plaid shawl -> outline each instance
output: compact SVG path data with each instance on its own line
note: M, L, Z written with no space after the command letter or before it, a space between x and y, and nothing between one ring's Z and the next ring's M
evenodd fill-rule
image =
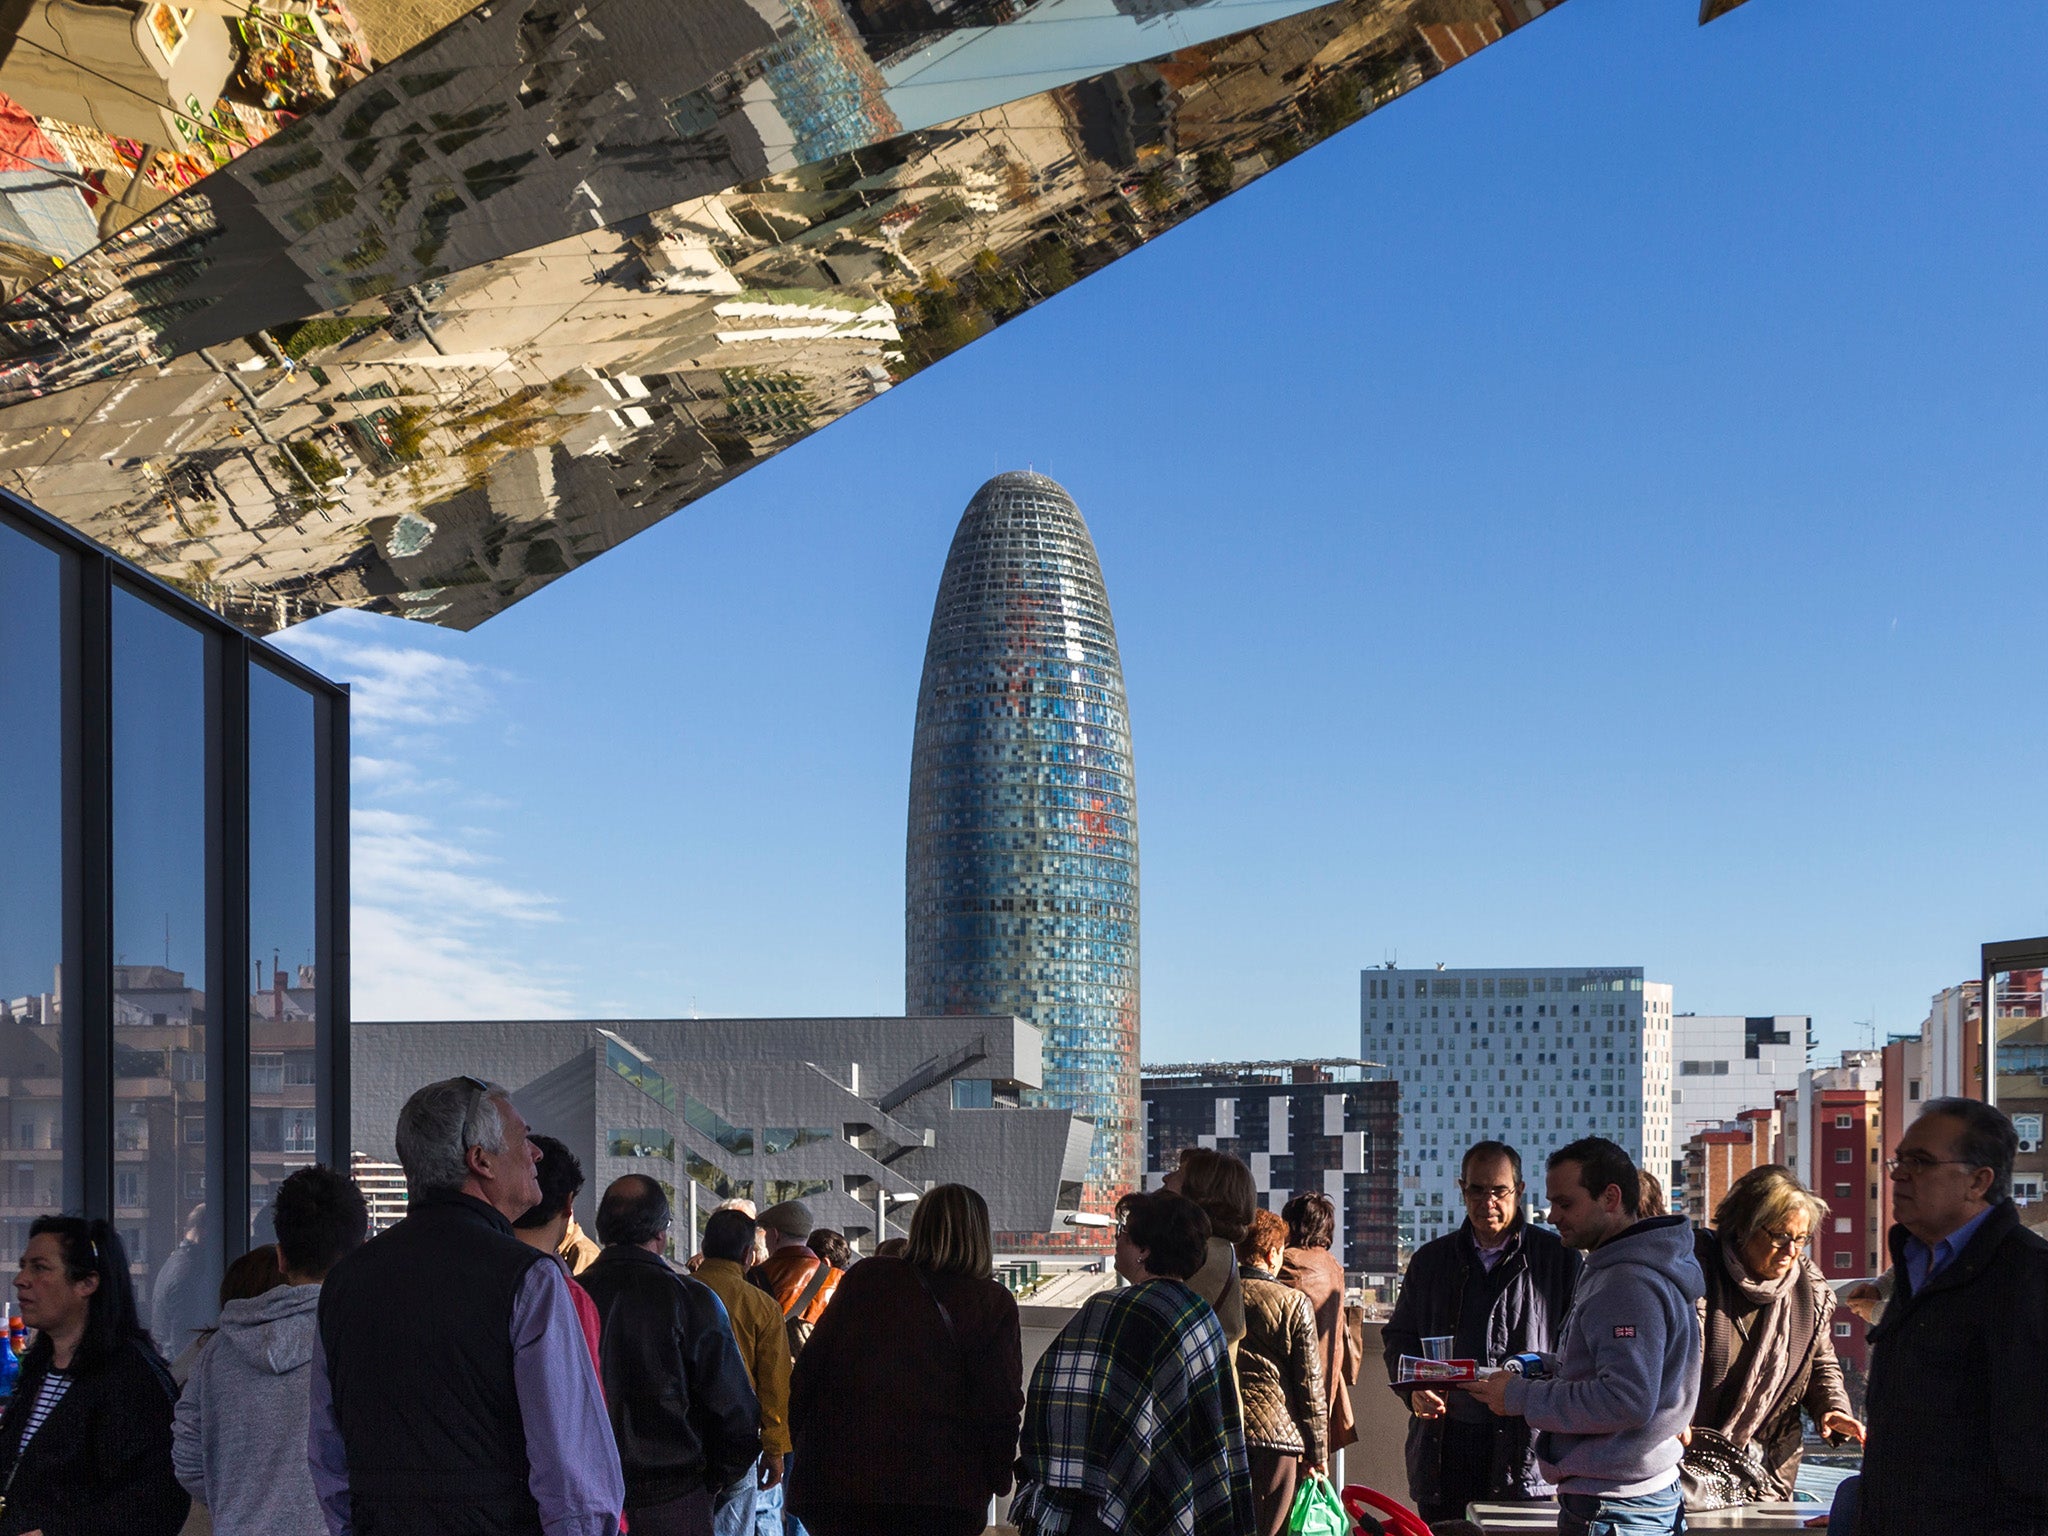
M1094 1510L1103 1526L1140 1536L1250 1536L1256 1521L1241 1416L1221 1328L1209 1304L1177 1280L1158 1279L1092 1297L1062 1332L1034 1369L1022 1433L1018 1491L1010 1521L1033 1536L1064 1536L1080 1511Z

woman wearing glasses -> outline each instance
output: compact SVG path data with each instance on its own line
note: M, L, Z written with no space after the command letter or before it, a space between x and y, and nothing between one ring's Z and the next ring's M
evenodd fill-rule
M1713 1227L1695 1232L1695 1253L1707 1283L1701 1318L1706 1356L1682 1474L1688 1508L1711 1508L1758 1499L1789 1498L1801 1459L1801 1410L1827 1435L1862 1440L1863 1426L1851 1415L1830 1333L1835 1295L1807 1253L1828 1208L1784 1166L1766 1163L1736 1181L1715 1211Z
M190 1501L172 1471L172 1421L177 1390L138 1319L126 1256L107 1222L45 1215L33 1221L14 1287L24 1319L37 1335L22 1364L19 1384L0 1421L0 1533L70 1532L128 1536L173 1536L184 1524Z

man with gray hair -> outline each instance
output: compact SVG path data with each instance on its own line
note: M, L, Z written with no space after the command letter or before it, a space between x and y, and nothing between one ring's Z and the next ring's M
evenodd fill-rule
M505 1088L471 1076L421 1087L400 1111L395 1139L409 1194L408 1216L334 1266L318 1304L321 1347L314 1353L308 1450L314 1483L333 1536L615 1536L625 1492L616 1445L562 1267L513 1235L512 1221L539 1203L538 1152Z
M2048 1240L2022 1223L2008 1191L2019 1140L2011 1120L1993 1106L1961 1097L1928 1100L1887 1163L1897 1221L1890 1234L1894 1290L1880 1321L1868 1334L1872 1357L1866 1401L1867 1439L1860 1488L1859 1536L1898 1536L1930 1530L2048 1536L2048 1464L2037 1437L2048 1422Z

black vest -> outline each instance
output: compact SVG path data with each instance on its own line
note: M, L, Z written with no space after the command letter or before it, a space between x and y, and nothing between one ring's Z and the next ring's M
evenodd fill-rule
M511 1325L516 1294L532 1265L546 1256L517 1239L501 1213L462 1193L432 1193L414 1199L407 1217L337 1264L322 1287L318 1319L336 1419L348 1457L353 1530L363 1536L537 1536L542 1526L528 1484L529 1466L513 1368Z

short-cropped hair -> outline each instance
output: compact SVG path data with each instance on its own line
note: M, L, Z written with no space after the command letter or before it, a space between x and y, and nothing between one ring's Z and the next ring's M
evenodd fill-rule
M1283 1206L1281 1214L1288 1227L1290 1245L1301 1248L1331 1248L1335 1233L1335 1206L1327 1195L1318 1191L1294 1195Z
M993 1243L990 1218L985 1200L979 1192L962 1184L943 1184L923 1193L913 1210L904 1258L931 1274L959 1274L979 1279L991 1278L993 1271Z
M1546 1167L1553 1170L1567 1162L1578 1164L1582 1186L1596 1202L1611 1184L1620 1191L1622 1212L1632 1218L1639 1216L1641 1209L1641 1187L1636 1166L1622 1147L1606 1138L1585 1137L1557 1150L1549 1156Z
M1829 1207L1810 1191L1783 1165L1772 1163L1757 1166L1734 1181L1713 1212L1713 1227L1720 1238L1738 1247L1761 1230L1779 1231L1794 1212L1804 1210L1816 1239L1829 1213Z
M1180 1194L1200 1206L1208 1217L1213 1235L1233 1244L1241 1241L1250 1226L1257 1203L1257 1186L1248 1166L1235 1156L1199 1146L1182 1149L1179 1159Z
M669 1229L672 1214L668 1198L658 1181L643 1175L629 1174L616 1179L604 1193L597 1212L597 1230L600 1243L639 1246L659 1238Z
M1133 1192L1121 1197L1115 1211L1127 1239L1144 1254L1145 1268L1154 1275L1186 1280L1193 1277L1207 1261L1211 1222L1200 1205L1172 1191L1163 1190L1147 1193Z
M1958 1120L1963 1128L1957 1153L1973 1168L1990 1168L1994 1177L1984 1196L1989 1204L2006 1200L2019 1145L2015 1125L2003 1111L1981 1101L1957 1097L1938 1097L1923 1104L1920 1116L1938 1114Z
M1505 1158L1512 1166L1514 1183L1520 1184L1523 1180L1523 1165L1521 1155L1513 1146L1498 1140L1483 1140L1474 1144L1466 1150L1460 1164L1460 1181L1465 1180L1474 1161L1488 1161L1498 1158Z
M340 1259L364 1243L368 1235L369 1215L365 1198L353 1179L321 1164L298 1169L279 1185L273 1200L273 1228L285 1268L307 1280L323 1279Z
M395 1133L396 1149L411 1195L460 1190L469 1175L465 1152L474 1147L501 1154L507 1150L501 1102L509 1100L509 1091L500 1085L469 1076L460 1076L429 1084L415 1091L400 1110Z
M1268 1209L1256 1209L1247 1235L1236 1245L1240 1263L1251 1264L1272 1249L1285 1247L1288 1239L1288 1227L1282 1216Z
M714 1211L707 1220L700 1245L701 1250L706 1258L735 1262L744 1265L751 1256L758 1224L753 1217L740 1210L727 1208Z
M819 1227L814 1229L804 1243L811 1251L827 1264L843 1271L851 1266L852 1259L851 1245L842 1233L835 1229Z
M529 1142L542 1153L535 1170L541 1195L540 1202L517 1219L513 1224L518 1229L533 1230L546 1226L564 1213L584 1186L585 1180L580 1162L565 1143L551 1136L529 1134Z

